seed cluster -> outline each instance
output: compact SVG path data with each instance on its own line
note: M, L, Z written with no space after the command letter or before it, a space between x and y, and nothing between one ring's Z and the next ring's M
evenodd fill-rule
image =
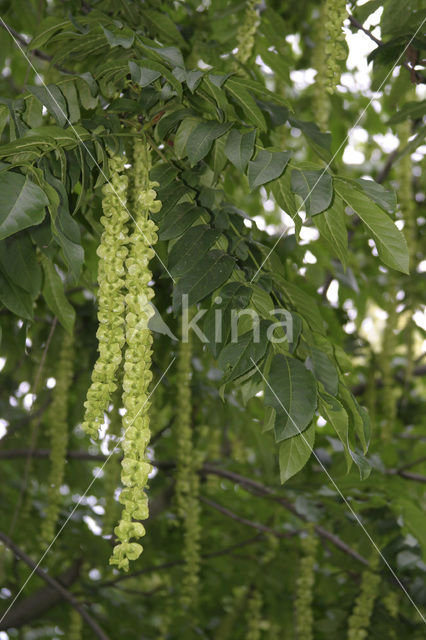
M313 89L313 111L315 115L315 120L322 131L326 131L329 125L330 103L328 93L329 80L328 77L328 66L326 49L327 43L326 12L326 3L323 3L320 9L320 13L319 18L315 26L315 33L314 35L315 45L313 49L313 56L312 63L317 72Z
M129 240L128 256L125 262L125 303L126 307L125 322L125 336L126 348L124 357L123 388L122 402L126 412L123 418L124 435L121 480L124 487L119 498L123 508L120 522L114 530L119 542L114 548L110 563L127 570L130 560L136 559L142 553L142 546L131 539L143 537L145 529L139 521L148 518L148 499L145 491L151 467L146 455L146 448L150 439L149 416L149 386L152 379L151 366L152 338L148 323L153 311L150 301L155 294L149 285L152 275L148 265L155 253L151 246L157 242L156 225L148 216L158 212L162 204L157 200L154 188L157 184L150 181L149 176L151 165L149 148L143 140L134 142L130 207L133 211L134 225Z
M125 341L124 328L124 311L125 303L123 293L128 237L127 223L129 216L126 206L126 198L128 179L124 172L125 158L120 156L113 156L110 161L111 180L102 188L103 198L102 203L103 215L100 219L104 229L97 252L99 257L98 276L98 317L99 325L97 333L99 355L92 373L92 381L84 405L86 410L82 427L93 438L98 438L98 430L104 419L104 413L107 409L112 395L116 388L116 373L122 359L122 349Z
M261 593L255 588L250 595L247 604L247 611L246 615L247 625L246 640L260 640L262 628L262 621L261 612L263 603Z
M310 523L307 528L308 532L301 542L303 556L300 562L299 573L296 583L295 618L298 637L307 640L313 640L313 612L312 608L313 598L313 590L315 578L315 573L314 569L318 542L313 525Z
M346 4L345 0L326 0L323 27L327 34L325 46L325 50L327 62L327 73L328 83L327 90L330 94L334 93L335 87L340 77L340 60L346 59L346 52L344 44L345 38L342 28L342 23L347 15Z
M176 502L178 515L183 524L184 534L183 554L184 562L184 573L181 588L181 604L185 607L193 606L196 600L200 561L200 540L201 536L199 494L199 481L198 470L201 463L200 453L194 448L192 422L191 375L191 359L192 351L190 339L186 342L181 341L179 347L178 361L177 365L179 385L177 400L176 429L177 449L176 490Z
M47 418L50 434L50 459L51 465L48 483L48 506L41 530L41 540L44 545L49 544L53 539L60 509L61 499L60 488L63 482L65 469L68 440L68 408L69 392L73 377L74 357L74 335L64 332L62 340L56 377L56 384L52 393L52 399Z
M256 8L257 0L248 0L244 17L244 20L240 26L237 33L237 43L238 51L235 56L240 63L244 64L249 60L254 46L257 27L259 23L259 17Z
M371 568L363 571L361 582L360 592L356 600L354 608L348 622L348 640L365 640L368 636L368 630L370 623L375 601L377 597L380 581L380 577L375 571L378 565L378 557L377 555L371 563Z

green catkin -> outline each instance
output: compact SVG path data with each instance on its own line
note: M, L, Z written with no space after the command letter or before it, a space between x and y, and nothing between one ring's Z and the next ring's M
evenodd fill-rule
M313 51L312 63L317 72L313 89L313 112L315 115L315 120L322 131L328 131L330 108L330 102L328 94L328 88L329 84L326 48L327 42L326 11L326 2L321 5L319 17L315 29L315 45Z
M257 0L247 0L246 9L243 21L238 30L236 39L238 50L235 56L239 63L244 64L248 61L252 53L254 46L257 27L259 23L259 16L256 8Z
M409 264L410 272L415 268L417 235L417 226L415 210L416 210L412 185L412 162L410 153L405 153L397 164L396 171L399 186L398 191L398 199L404 222L404 232L409 252ZM411 313L405 329L406 357L406 363L405 382L407 388L412 380L414 365L414 337L415 325ZM405 148L408 143L412 130L411 121L409 120L398 125L397 130L400 142L400 149ZM409 91L407 99L415 99L415 91ZM410 304L410 282L406 289L408 301Z
M61 500L60 488L63 482L65 469L68 440L68 403L69 391L73 377L74 353L74 335L64 331L59 357L55 387L52 393L52 401L48 411L47 420L50 432L50 457L51 465L48 482L48 505L41 529L41 539L43 545L49 544L54 537L57 520L59 515Z
M143 550L141 545L130 540L144 536L146 531L140 521L148 518L148 499L145 492L151 467L146 455L146 449L150 438L149 415L149 388L152 378L151 368L152 338L148 323L153 311L150 301L155 294L149 285L152 275L148 265L155 253L151 246L157 242L156 225L149 217L149 213L157 213L161 207L154 188L158 184L150 181L149 174L151 163L149 147L141 138L134 142L133 153L131 203L134 219L134 227L129 239L129 252L125 263L126 271L125 284L127 291L125 298L126 308L125 355L123 369L123 406L126 412L123 418L124 438L122 443L123 455L121 466L121 481L124 487L118 500L123 506L120 522L114 530L119 542L114 548L110 563L128 571L129 561L137 559Z
M67 640L82 640L82 629L83 625L81 616L77 610L72 609L70 616L70 621L67 636Z
M346 4L346 0L326 0L323 16L323 27L326 31L325 53L327 62L327 69L326 74L328 82L326 89L330 95L334 93L336 85L340 78L340 66L339 61L346 59L346 51L344 46L345 36L342 28L343 22L347 15Z
M120 459L120 451L114 451L117 447L118 441L121 435L122 420L118 408L118 395L117 393L114 404L110 414L110 422L108 428L108 434L110 437L109 455L111 456L105 469L105 515L103 523L104 534L110 534L117 520L119 513L119 506L115 498L115 493L119 485L121 468Z
M383 389L381 394L383 418L381 422L381 436L384 441L388 441L393 433L397 410L397 401L393 377L392 362L396 347L396 341L395 330L397 326L398 315L396 309L397 304L395 287L392 285L389 291L389 298L387 302L387 317L382 339L381 362Z
M313 640L313 612L312 608L313 598L313 590L315 578L315 573L314 569L318 542L313 524L309 523L307 527L307 535L301 541L303 555L300 562L299 573L296 584L295 617L296 621L297 637L304 640Z
M190 385L191 381L191 343L188 336L188 342L180 341L177 364L177 378L179 382L179 386L176 401L176 429L177 461L176 476L175 497L178 517L184 520L187 506L187 498L191 491L192 459L193 448L192 441L191 415L192 411L191 389Z
M97 332L99 354L92 373L92 380L84 405L86 409L82 427L91 437L98 438L98 430L104 419L104 413L108 408L112 394L116 388L116 373L122 359L122 349L125 341L124 330L124 298L123 291L128 238L127 223L129 216L126 206L126 195L128 179L124 172L125 158L117 155L110 159L110 169L111 179L102 189L103 196L102 205L104 215L100 218L104 229L97 252L99 257L98 276L98 316L99 326Z
M195 450L193 441L191 385L191 365L192 345L188 336L188 341L181 341L179 347L177 370L179 383L177 402L176 428L177 440L176 500L178 515L182 521L184 532L183 550L184 566L184 573L181 586L180 599L182 606L186 608L194 607L196 600L200 562L200 540L201 536L199 494L199 480L198 471L202 461L200 453Z
M260 593L256 588L251 593L248 599L246 617L247 625L246 640L260 640L262 628L262 619L261 615L262 607L262 597Z
M376 359L373 351L367 361L368 368L364 398L364 402L369 414L371 423L374 423L374 421L376 410L377 395L376 390Z
M370 623L375 601L377 597L380 581L380 575L376 572L379 564L379 556L375 555L373 559L370 563L370 568L363 571L361 579L360 593L356 599L352 613L348 621L348 640L365 640L368 636L368 630Z

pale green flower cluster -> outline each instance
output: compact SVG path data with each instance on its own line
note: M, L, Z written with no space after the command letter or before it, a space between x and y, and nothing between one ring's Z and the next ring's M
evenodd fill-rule
M109 163L111 179L102 189L103 194L102 207L104 215L100 218L104 229L97 252L99 257L98 276L98 317L99 325L97 333L99 355L92 373L92 381L84 405L86 410L82 427L91 437L98 438L98 430L104 419L104 413L108 407L112 393L116 388L116 373L122 359L122 350L124 343L124 297L123 293L128 237L127 223L129 216L126 206L126 194L129 180L124 173L125 158L121 156L113 156Z
M313 524L309 523L307 527L308 531L308 535L302 539L301 544L303 552L303 556L300 562L299 573L296 583L295 616L296 618L297 637L306 640L313 640L313 624L314 620L312 607L313 599L313 590L315 579L315 570L314 572L316 554L318 542Z
M192 412L191 387L191 343L180 341L177 365L177 379L179 382L179 388L177 389L176 408L176 419L175 423L177 446L177 461L176 476L175 497L178 515L181 519L185 518L187 503L187 498L191 491L192 459L193 454L191 416Z
M255 38L257 27L259 23L259 17L256 8L257 0L248 0L243 23L240 26L237 33L237 43L238 51L236 54L236 58L240 63L245 64L250 57L255 43Z
M363 571L362 575L360 592L356 600L354 608L348 622L348 640L365 640L368 636L368 631L375 602L378 594L378 590L380 582L380 576L374 570L378 565L378 557L377 555L371 565L371 569L367 569Z
M52 392L52 400L48 413L47 420L50 432L50 457L51 465L48 482L48 506L41 530L41 538L43 545L49 544L54 537L56 525L60 509L61 499L60 489L64 476L68 438L68 403L69 391L73 377L74 353L74 335L64 332L60 351L56 379L56 384Z
M150 303L154 293L149 284L152 276L148 265L155 253L151 246L157 242L156 225L149 217L149 213L158 213L162 204L156 199L155 184L149 180L150 161L150 152L144 141L139 139L134 142L131 193L131 205L134 218L134 227L129 239L129 250L125 265L126 309L125 322L126 330L125 335L126 347L124 359L123 388L122 400L126 413L123 419L124 434L121 479L124 486L119 499L123 507L120 523L114 531L120 543L114 548L110 563L127 571L130 561L138 558L142 551L142 545L131 540L142 537L145 533L143 525L139 521L148 518L148 500L145 491L151 466L146 457L146 448L150 439L149 416L149 388L152 378L151 368L152 336L147 324L154 311Z
M115 394L113 407L109 415L110 422L108 428L109 443L110 443L109 449L111 456L105 469L105 515L103 523L103 528L105 534L111 534L119 513L118 508L119 506L115 499L115 491L119 485L121 468L119 451L113 451L116 448L121 435L122 420L118 410L120 399L118 392Z
M262 605L263 604L260 592L255 588L250 595L247 604L247 610L246 615L247 625L246 640L260 640L262 628L262 619L261 615Z
M82 640L82 619L80 613L76 609L72 609L70 617L70 624L67 635L68 640Z
M330 110L330 103L328 93L328 69L326 49L327 39L326 16L326 3L323 3L321 7L318 21L315 30L315 45L313 49L312 63L317 72L313 89L313 108L315 121L323 132L328 130Z
M325 46L327 61L327 69L328 83L327 90L330 94L334 93L335 87L339 80L340 76L340 68L339 61L346 59L346 51L344 46L345 36L342 27L343 22L347 15L346 4L345 0L326 0L323 28L327 30L328 37Z
M178 515L183 522L184 532L183 557L185 563L180 595L180 600L183 607L193 606L196 600L198 582L199 578L201 525L200 524L199 485L198 471L202 461L199 453L195 450L193 442L191 385L191 363L192 349L190 341L186 342L181 341L179 348L178 361L177 365L179 385L177 399L176 423L177 449L176 455L177 461L175 495Z

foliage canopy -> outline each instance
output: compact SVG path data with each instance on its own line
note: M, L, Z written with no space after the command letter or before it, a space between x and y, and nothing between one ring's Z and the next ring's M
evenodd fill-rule
M2 580L0 626L11 637L222 639L424 637L426 594L425 436L424 331L419 320L424 312L424 186L420 180L425 137L424 8L419 0L349 3L349 19L343 2L225 0L175 2L102 0L95 2L1 1L0 154L0 274L2 386L1 411L2 516L0 528ZM112 371L100 439L90 439L83 429L84 405L100 342L106 334L128 349L121 369L121 354ZM125 456L120 480L123 405L130 413L149 388L151 443L139 445L143 469ZM146 527L141 556L134 545L128 574L107 564L117 537L127 542L118 500L120 490L135 535ZM104 261L106 192L124 216L123 226L110 226L114 283ZM363 77L348 62L345 35L372 45ZM147 305L152 291L154 308L146 334L131 335L139 294ZM97 326L107 308L124 316L110 332ZM138 500L149 472L149 518ZM181 320L185 316L199 328L186 343ZM142 153L146 177L134 177ZM140 205L146 218L133 218ZM131 292L119 302L124 285ZM136 393L140 376L146 386ZM122 228L134 234L123 240Z

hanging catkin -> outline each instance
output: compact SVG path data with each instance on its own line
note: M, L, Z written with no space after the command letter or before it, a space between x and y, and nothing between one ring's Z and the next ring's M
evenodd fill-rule
M64 331L60 351L56 377L56 384L52 393L52 401L47 416L47 421L50 433L50 459L51 465L48 482L48 506L41 530L41 538L43 545L49 544L54 537L56 525L60 509L61 499L60 488L63 482L68 442L68 407L69 391L73 376L74 354L74 335Z
M262 597L260 593L257 589L253 589L248 599L246 617L247 627L247 631L245 636L246 640L260 640L261 634L261 627L262 619L261 615L262 605Z
M392 363L396 347L396 339L395 332L397 325L398 315L396 309L397 302L396 297L396 288L392 283L388 291L389 295L386 306L387 316L382 338L381 363L383 388L381 395L382 414L381 429L381 435L383 440L388 441L393 433L395 424L397 409L397 401L396 392L393 375Z
M124 173L125 158L117 155L110 158L110 182L102 187L103 198L102 203L103 215L100 219L104 229L97 252L99 257L98 276L98 317L99 325L97 333L99 355L92 373L92 380L84 405L86 409L82 427L91 436L97 439L99 427L103 422L104 413L108 407L112 394L116 388L116 373L122 359L122 349L124 342L124 298L123 291L128 238L127 223L129 216L126 206L127 177Z
M318 541L315 532L314 525L310 522L307 527L307 535L301 541L303 555L300 562L299 573L296 583L295 616L296 621L297 637L306 640L313 640L313 612L312 608L313 598L313 590L315 578L315 573L314 568Z
M380 575L376 572L379 564L379 556L375 555L373 559L370 563L370 568L364 570L361 579L360 593L356 599L353 610L348 622L348 640L365 640L368 636L368 630L370 623L375 601L377 597L380 580Z
M326 11L326 2L321 5L319 16L315 28L314 40L315 44L313 50L312 63L317 72L313 89L313 107L314 119L322 131L328 131L330 108L330 103L327 89L329 85L327 58L326 48L327 40Z
M404 231L409 253L409 261L410 273L415 268L417 235L416 208L412 185L412 162L410 153L405 153L399 161L396 167L396 175L398 182L398 199L404 222ZM413 375L414 365L414 338L415 324L412 317L413 308L411 312L405 328L406 360L405 385L409 387ZM404 149L407 145L412 131L411 119L396 126L400 144L400 149ZM411 284L410 280L405 288L407 305L412 305L411 294ZM411 90L405 99L415 99L415 91Z
M345 59L346 53L344 45L345 37L342 27L344 19L347 15L346 4L345 0L326 0L322 26L327 33L326 37L325 50L327 65L327 74L328 83L326 89L330 94L334 93L336 85L340 77L340 66L339 61Z
M70 616L70 622L67 635L67 640L82 640L82 619L80 614L76 609L72 609Z
M179 347L177 370L178 385L176 423L177 448L176 495L177 512L183 524L184 534L183 554L184 562L184 573L182 581L180 594L181 604L185 607L194 606L196 600L200 559L200 543L201 529L200 525L199 484L198 470L201 463L201 454L195 450L193 439L191 387L191 365L192 345L189 335L187 341L181 340Z
M115 498L115 494L118 486L119 486L121 466L120 461L120 454L121 448L117 447L119 439L121 435L122 420L118 409L119 397L116 392L114 399L114 404L109 416L110 420L108 428L109 444L109 452L110 456L107 464L105 468L105 515L103 523L104 534L110 534L117 520L119 513L119 506Z
M131 539L143 537L145 530L139 521L148 518L148 500L145 492L151 467L146 455L146 448L150 439L149 416L149 386L152 379L151 366L152 338L148 323L153 311L150 301L155 294L149 285L152 275L148 265L155 253L151 246L157 242L156 225L149 217L149 213L157 213L161 207L153 187L158 185L150 181L149 174L151 166L150 150L145 140L137 139L134 144L130 203L133 211L134 223L129 240L129 250L125 265L126 269L125 280L126 293L125 338L126 345L124 362L122 403L126 412L123 418L124 435L121 480L124 487L119 498L123 508L120 522L114 530L119 542L114 548L110 563L127 570L130 561L138 558L142 551L142 546Z
M246 4L246 8L243 21L240 26L237 33L237 44L238 50L235 56L239 63L244 64L248 61L254 48L256 31L259 23L259 17L256 8L257 0L248 0Z

